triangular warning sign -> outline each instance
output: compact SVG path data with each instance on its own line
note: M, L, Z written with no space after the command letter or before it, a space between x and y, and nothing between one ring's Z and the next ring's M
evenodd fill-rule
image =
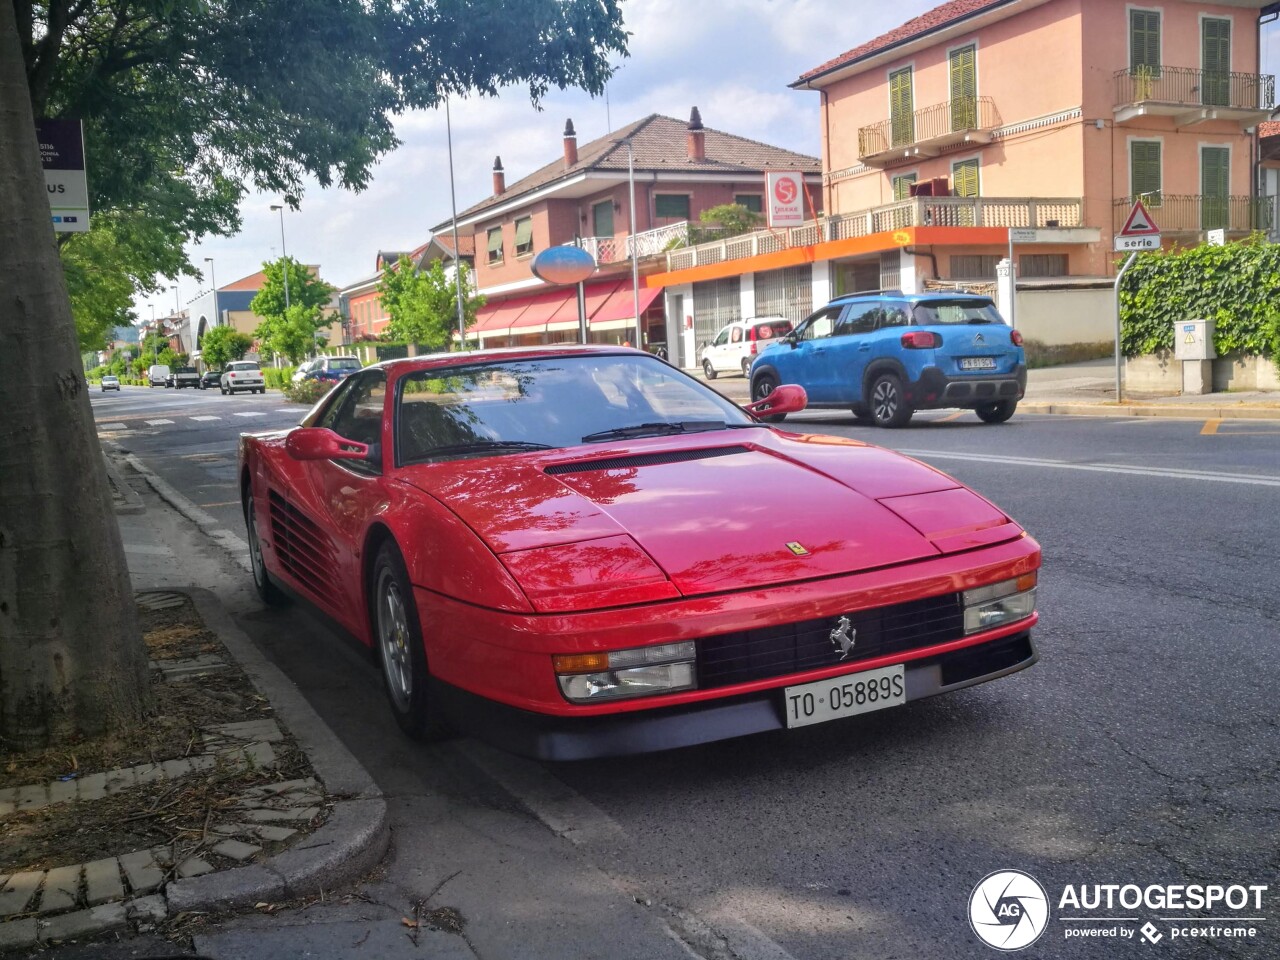
M1130 237L1155 235L1160 233L1159 229L1155 224L1146 208L1141 201L1135 201L1120 232L1120 236Z

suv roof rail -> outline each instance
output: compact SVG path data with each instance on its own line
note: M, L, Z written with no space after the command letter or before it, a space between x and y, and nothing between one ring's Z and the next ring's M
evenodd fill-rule
M849 298L877 295L885 295L904 296L903 291L898 288L887 288L885 289L872 289L855 291L850 293L844 294L837 298L841 300Z

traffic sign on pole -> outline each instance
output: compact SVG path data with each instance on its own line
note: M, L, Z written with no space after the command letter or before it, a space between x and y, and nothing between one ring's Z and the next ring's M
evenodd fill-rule
M1123 227L1120 232L1121 236L1129 237L1159 235L1160 231L1146 208L1140 200L1135 200Z

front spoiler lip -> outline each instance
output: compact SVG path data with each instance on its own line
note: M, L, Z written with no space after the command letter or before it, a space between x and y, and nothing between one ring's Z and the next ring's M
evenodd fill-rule
M448 718L466 732L506 751L542 760L565 761L649 753L786 728L782 712L783 687L639 712L572 717L534 713L480 697L432 678L432 693ZM909 661L904 664L908 703L1004 677L1034 665L1040 657L1028 630L981 645L967 647L924 660ZM966 674L965 662L973 665ZM955 676L947 683L948 671ZM863 715L844 722L863 719Z

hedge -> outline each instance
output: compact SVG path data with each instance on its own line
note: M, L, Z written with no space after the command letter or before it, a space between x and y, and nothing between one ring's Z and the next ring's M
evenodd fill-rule
M279 368L267 367L262 368L265 386L271 389L283 389L290 381L297 367L291 366L284 366Z
M1191 319L1215 319L1214 346L1218 354L1268 355L1280 366L1280 245L1266 243L1257 235L1247 241L1220 246L1203 245L1179 250L1141 254L1121 284L1121 342L1124 355L1133 357L1174 349L1174 324Z

